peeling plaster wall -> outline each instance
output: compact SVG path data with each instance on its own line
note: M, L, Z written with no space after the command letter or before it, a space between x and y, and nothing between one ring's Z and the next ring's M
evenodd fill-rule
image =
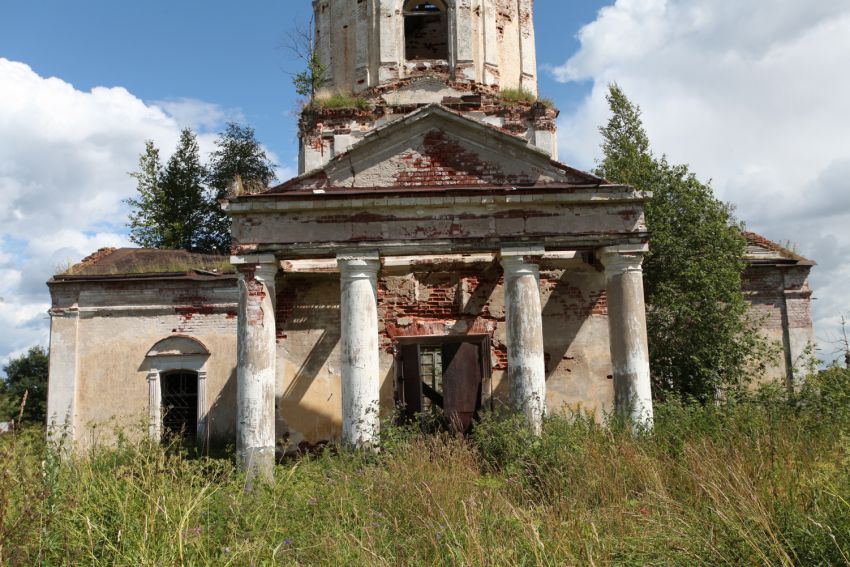
M459 81L476 82L498 89L523 88L536 94L537 90L533 13L532 0L449 0L447 13L449 46L447 60L406 60L403 7L405 0L316 0L314 4L316 39L320 60L330 71L331 89L358 92L411 76L438 73Z
M414 110L430 104L439 104L479 123L497 128L503 132L522 139L546 153L553 159L557 159L557 142L556 123L558 111L541 103L521 102L506 104L497 96L473 92L460 85L446 84L432 77L406 81L389 91L375 93L371 101L372 107L365 109L337 109L305 108L298 123L301 142L299 173L311 171L325 165L336 156L345 152L371 132L401 119Z
M77 366L75 436L77 446L83 448L99 442L111 442L118 427L132 437L147 435L149 408L148 370L158 362L145 356L154 344L166 337L177 335L190 336L205 345L211 354L206 358L208 431L210 442L232 443L235 436L236 281L229 279L215 282L179 281L101 283L97 282L53 284L53 312L79 308L79 329L77 345ZM65 333L64 327L53 324L53 334Z
M744 274L742 287L746 298L750 304L750 311L760 326L761 332L779 352L770 365L763 381L785 381L792 380L796 383L804 376L809 359L815 354L808 351L809 345L814 345L814 336L811 312L811 300L812 292L808 281L810 266L787 266L765 265L750 267Z
M507 366L504 291L501 267L496 262L467 265L445 264L417 264L410 269L386 267L379 276L379 308L381 407L383 415L390 415L394 404L396 342L400 337L486 335L491 338L492 388L494 405L508 402L508 387L503 379ZM279 406L277 436L292 445L310 446L339 438L341 427L339 318L340 283L338 273L320 274L286 274L279 280L278 305L278 368ZM576 260L567 266L541 266L541 291L547 383L547 403L550 411L581 408L594 412L599 419L613 407L613 385L608 340L607 311L604 274L597 268Z

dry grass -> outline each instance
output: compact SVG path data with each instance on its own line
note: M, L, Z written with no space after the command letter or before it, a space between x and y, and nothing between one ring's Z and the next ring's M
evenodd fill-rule
M185 273L197 270L222 274L235 272L235 268L231 265L228 257L198 256L184 259L174 259L134 264L119 267L111 266L101 267L96 265L88 266L79 264L65 268L60 275L87 275L91 276L110 275L132 275L178 273Z
M655 432L636 436L614 425L607 427L581 417L549 419L542 438L532 437L516 419L486 416L469 442L445 436L425 436L412 428L388 428L381 455L334 453L305 457L277 466L274 482L246 494L243 477L228 460L196 459L154 445L123 443L113 448L100 448L63 463L42 442L39 430L0 437L0 565L22 565L564 565L850 565L850 408L846 403L850 378L845 374L837 389L819 388L792 402L777 394L706 408L673 404L660 407Z
M323 109L351 109L364 110L368 108L368 100L346 92L335 91L337 92L316 95L311 103L311 107Z

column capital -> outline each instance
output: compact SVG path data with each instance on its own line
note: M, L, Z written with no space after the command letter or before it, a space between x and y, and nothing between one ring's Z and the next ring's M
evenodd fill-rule
M511 277L527 275L539 276L539 268L538 264L545 251L545 247L534 245L522 245L520 246L506 246L501 248L499 256L500 262L505 272L505 277Z
M236 269L240 277L245 277L246 274L250 274L258 281L270 287L274 287L275 278L280 268L280 263L274 254L263 254L261 255L253 255L231 256L230 262Z
M606 272L610 275L631 272L642 272L642 265L644 257L649 249L647 244L639 244L635 245L620 245L601 248L597 252L599 259L605 268Z
M364 251L362 252L341 252L337 254L336 260L341 276L344 280L365 279L371 279L375 278L381 266L381 261L379 252L375 251Z

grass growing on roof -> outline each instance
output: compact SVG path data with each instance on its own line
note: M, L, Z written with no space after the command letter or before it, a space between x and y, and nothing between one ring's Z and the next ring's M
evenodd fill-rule
M233 273L235 269L227 257L197 256L196 257L176 258L146 262L133 263L125 267L118 267L109 265L102 267L96 264L88 266L79 264L71 266L64 271L61 275L87 275L91 276L104 275L137 275L167 273L184 273L196 270L223 274L228 273Z
M364 110L368 108L368 101L361 97L359 97L347 92L336 91L332 93L316 95L311 103L312 107L323 109L353 109Z
M532 103L539 102L548 108L554 108L554 103L549 99L545 98L541 98L529 91L519 88L506 88L499 91L499 96L502 101L507 104Z

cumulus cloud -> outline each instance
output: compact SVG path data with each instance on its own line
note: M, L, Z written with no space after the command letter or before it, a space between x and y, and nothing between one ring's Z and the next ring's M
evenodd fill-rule
M162 109L184 126L199 130L213 131L221 125L227 122L245 122L245 117L239 109L226 109L216 104L191 98L185 98L157 101L152 102L153 105Z
M616 0L579 32L580 50L552 71L559 81L591 83L591 92L575 112L561 117L561 158L578 166L591 167L599 154L598 126L607 120L606 92L608 83L617 82L644 111L644 120L654 149L676 162L689 163L701 178L711 178L718 196L737 205L739 216L753 229L773 239L798 243L800 252L820 261L814 272L816 332L822 339L834 333L839 312L850 314L850 301L843 290L850 272L847 262L850 238L850 114L848 110L850 43L850 5L844 0L820 0L814 3L791 0L739 0L730 3L713 0Z
M125 225L127 210L122 201L134 193L136 184L126 173L135 170L146 139L155 140L166 156L175 147L181 127L190 126L200 131L199 142L203 153L212 150L215 133L224 120L241 118L241 114L205 102L186 99L148 104L121 87L108 88L98 87L84 93L62 79L41 77L25 64L0 58L0 299L0 364L36 344L47 345L49 296L45 283L51 274L103 246L128 246Z

